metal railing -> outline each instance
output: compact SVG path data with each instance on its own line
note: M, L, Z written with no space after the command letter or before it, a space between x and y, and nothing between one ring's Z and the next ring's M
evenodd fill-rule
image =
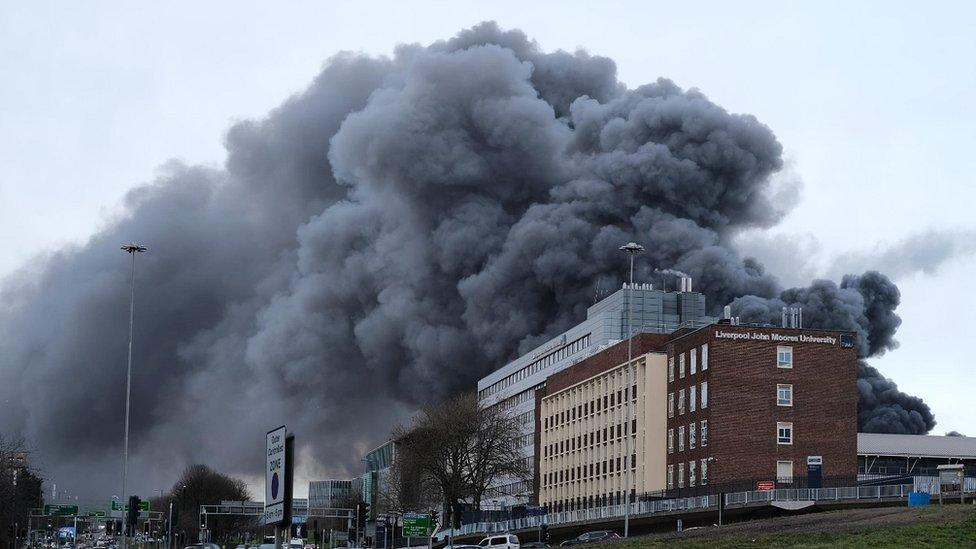
M810 488L742 491L722 494L726 506L742 506L769 503L775 501L836 501L906 499L909 492L915 491L915 484L899 484L894 485L862 486L831 488ZM439 540L450 534L455 537L476 534L486 534L536 528L544 524L549 526L588 522L623 517L625 508L623 504L568 511L557 512L511 520L495 522L482 522L466 524L452 531L442 530L435 535ZM700 510L717 509L719 494L713 494L691 497L632 502L630 513L632 517ZM975 491L967 483L966 491Z

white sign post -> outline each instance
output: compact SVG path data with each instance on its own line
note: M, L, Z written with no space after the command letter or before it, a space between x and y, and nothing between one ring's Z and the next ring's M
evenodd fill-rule
M267 446L266 488L264 513L265 525L277 524L284 520L284 511L285 488L287 482L285 465L286 451L286 429L284 425L267 433Z

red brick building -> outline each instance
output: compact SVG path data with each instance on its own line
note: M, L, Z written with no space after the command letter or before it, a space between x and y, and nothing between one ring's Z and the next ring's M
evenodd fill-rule
M720 486L743 488L765 480L781 486L823 482L825 486L834 478L857 475L857 432L856 342L851 332L748 326L721 323L694 330L680 330L670 335L642 334L633 339L633 391L622 382L627 360L627 342L621 342L549 377L536 396L536 464L535 493L540 504L570 509L618 501L627 485L635 493L710 491ZM609 440L601 422L611 422Z

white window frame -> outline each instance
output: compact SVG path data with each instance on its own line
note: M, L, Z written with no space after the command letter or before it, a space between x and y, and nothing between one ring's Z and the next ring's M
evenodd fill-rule
M667 413L668 411L668 418L674 418L674 395L672 391L668 396L668 405L667 403L668 408Z
M789 369L793 369L793 350L792 346L777 346L777 368ZM784 359L784 355L788 355L788 361Z
M679 373L679 379L685 379L686 363L685 358L685 354L683 351L679 356L679 365L678 369Z
M704 371L708 370L708 343L701 345L701 370Z
M695 422L691 422L688 426L688 437L689 449L695 449L697 444L697 426Z
M671 464L667 466L667 489L673 489L674 485L674 466L675 465Z
M689 487L694 487L696 484L696 460L692 460L688 462L688 473Z
M706 485L708 478L707 473L708 461L707 457L700 460L700 485Z
M699 434L700 434L700 447L706 447L708 443L708 420L701 420L701 426Z
M777 433L776 437L778 445L792 445L794 439L793 426L793 422L777 422ZM788 430L788 436L781 436L781 430Z
M708 407L708 381L704 381L700 384L701 386L700 391L701 395L700 396L700 408L704 410Z
M692 376L697 373L697 350L698 349L694 348L689 351L689 372Z
M669 454L673 453L674 449L674 428L670 428L668 431L668 452Z
M685 445L685 429L684 425L678 427L678 452L684 451Z
M794 478L793 460L777 460L776 475L776 482L785 482L792 483ZM788 465L790 474L789 476L780 476L780 467L783 465Z
M685 389L680 389L678 395L678 415L683 415L685 412Z
M684 462L680 462L678 465L678 488L684 488Z
M793 384L777 384L777 406L784 407L793 407ZM782 398L783 394L784 390L788 398Z
M696 394L697 396L696 386L692 385L689 389L689 403L688 401L689 407L689 412L695 412L697 409L697 401Z
M669 367L668 365L669 370L668 381L673 383L675 376L675 363L674 358L672 355L669 359Z

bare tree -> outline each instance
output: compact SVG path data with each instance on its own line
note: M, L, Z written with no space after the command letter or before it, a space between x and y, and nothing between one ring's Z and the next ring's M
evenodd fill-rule
M450 398L442 403L422 408L410 428L401 428L396 431L398 474L410 477L411 481L402 484L423 486L426 481L434 484L446 508L461 503L469 503L476 509L480 509L481 499L496 480L508 478L516 482L528 479L529 469L520 450L519 439L525 434L521 424L504 411L497 408L481 408L474 393L463 393Z
M218 472L205 465L197 464L186 467L169 493L159 500L160 509L168 509L169 501L173 501L179 517L178 523L173 526L174 532L183 532L186 536L186 541L194 541L198 539L199 529L200 506L218 504L223 500L240 501L248 499L248 493L246 485L243 481ZM253 521L245 517L211 517L207 524L213 540L226 540L232 535L248 528Z
M27 516L30 509L41 507L43 503L41 486L42 480L31 464L28 446L23 439L0 435L0 547L11 547L15 537L23 538L26 534L27 526Z

